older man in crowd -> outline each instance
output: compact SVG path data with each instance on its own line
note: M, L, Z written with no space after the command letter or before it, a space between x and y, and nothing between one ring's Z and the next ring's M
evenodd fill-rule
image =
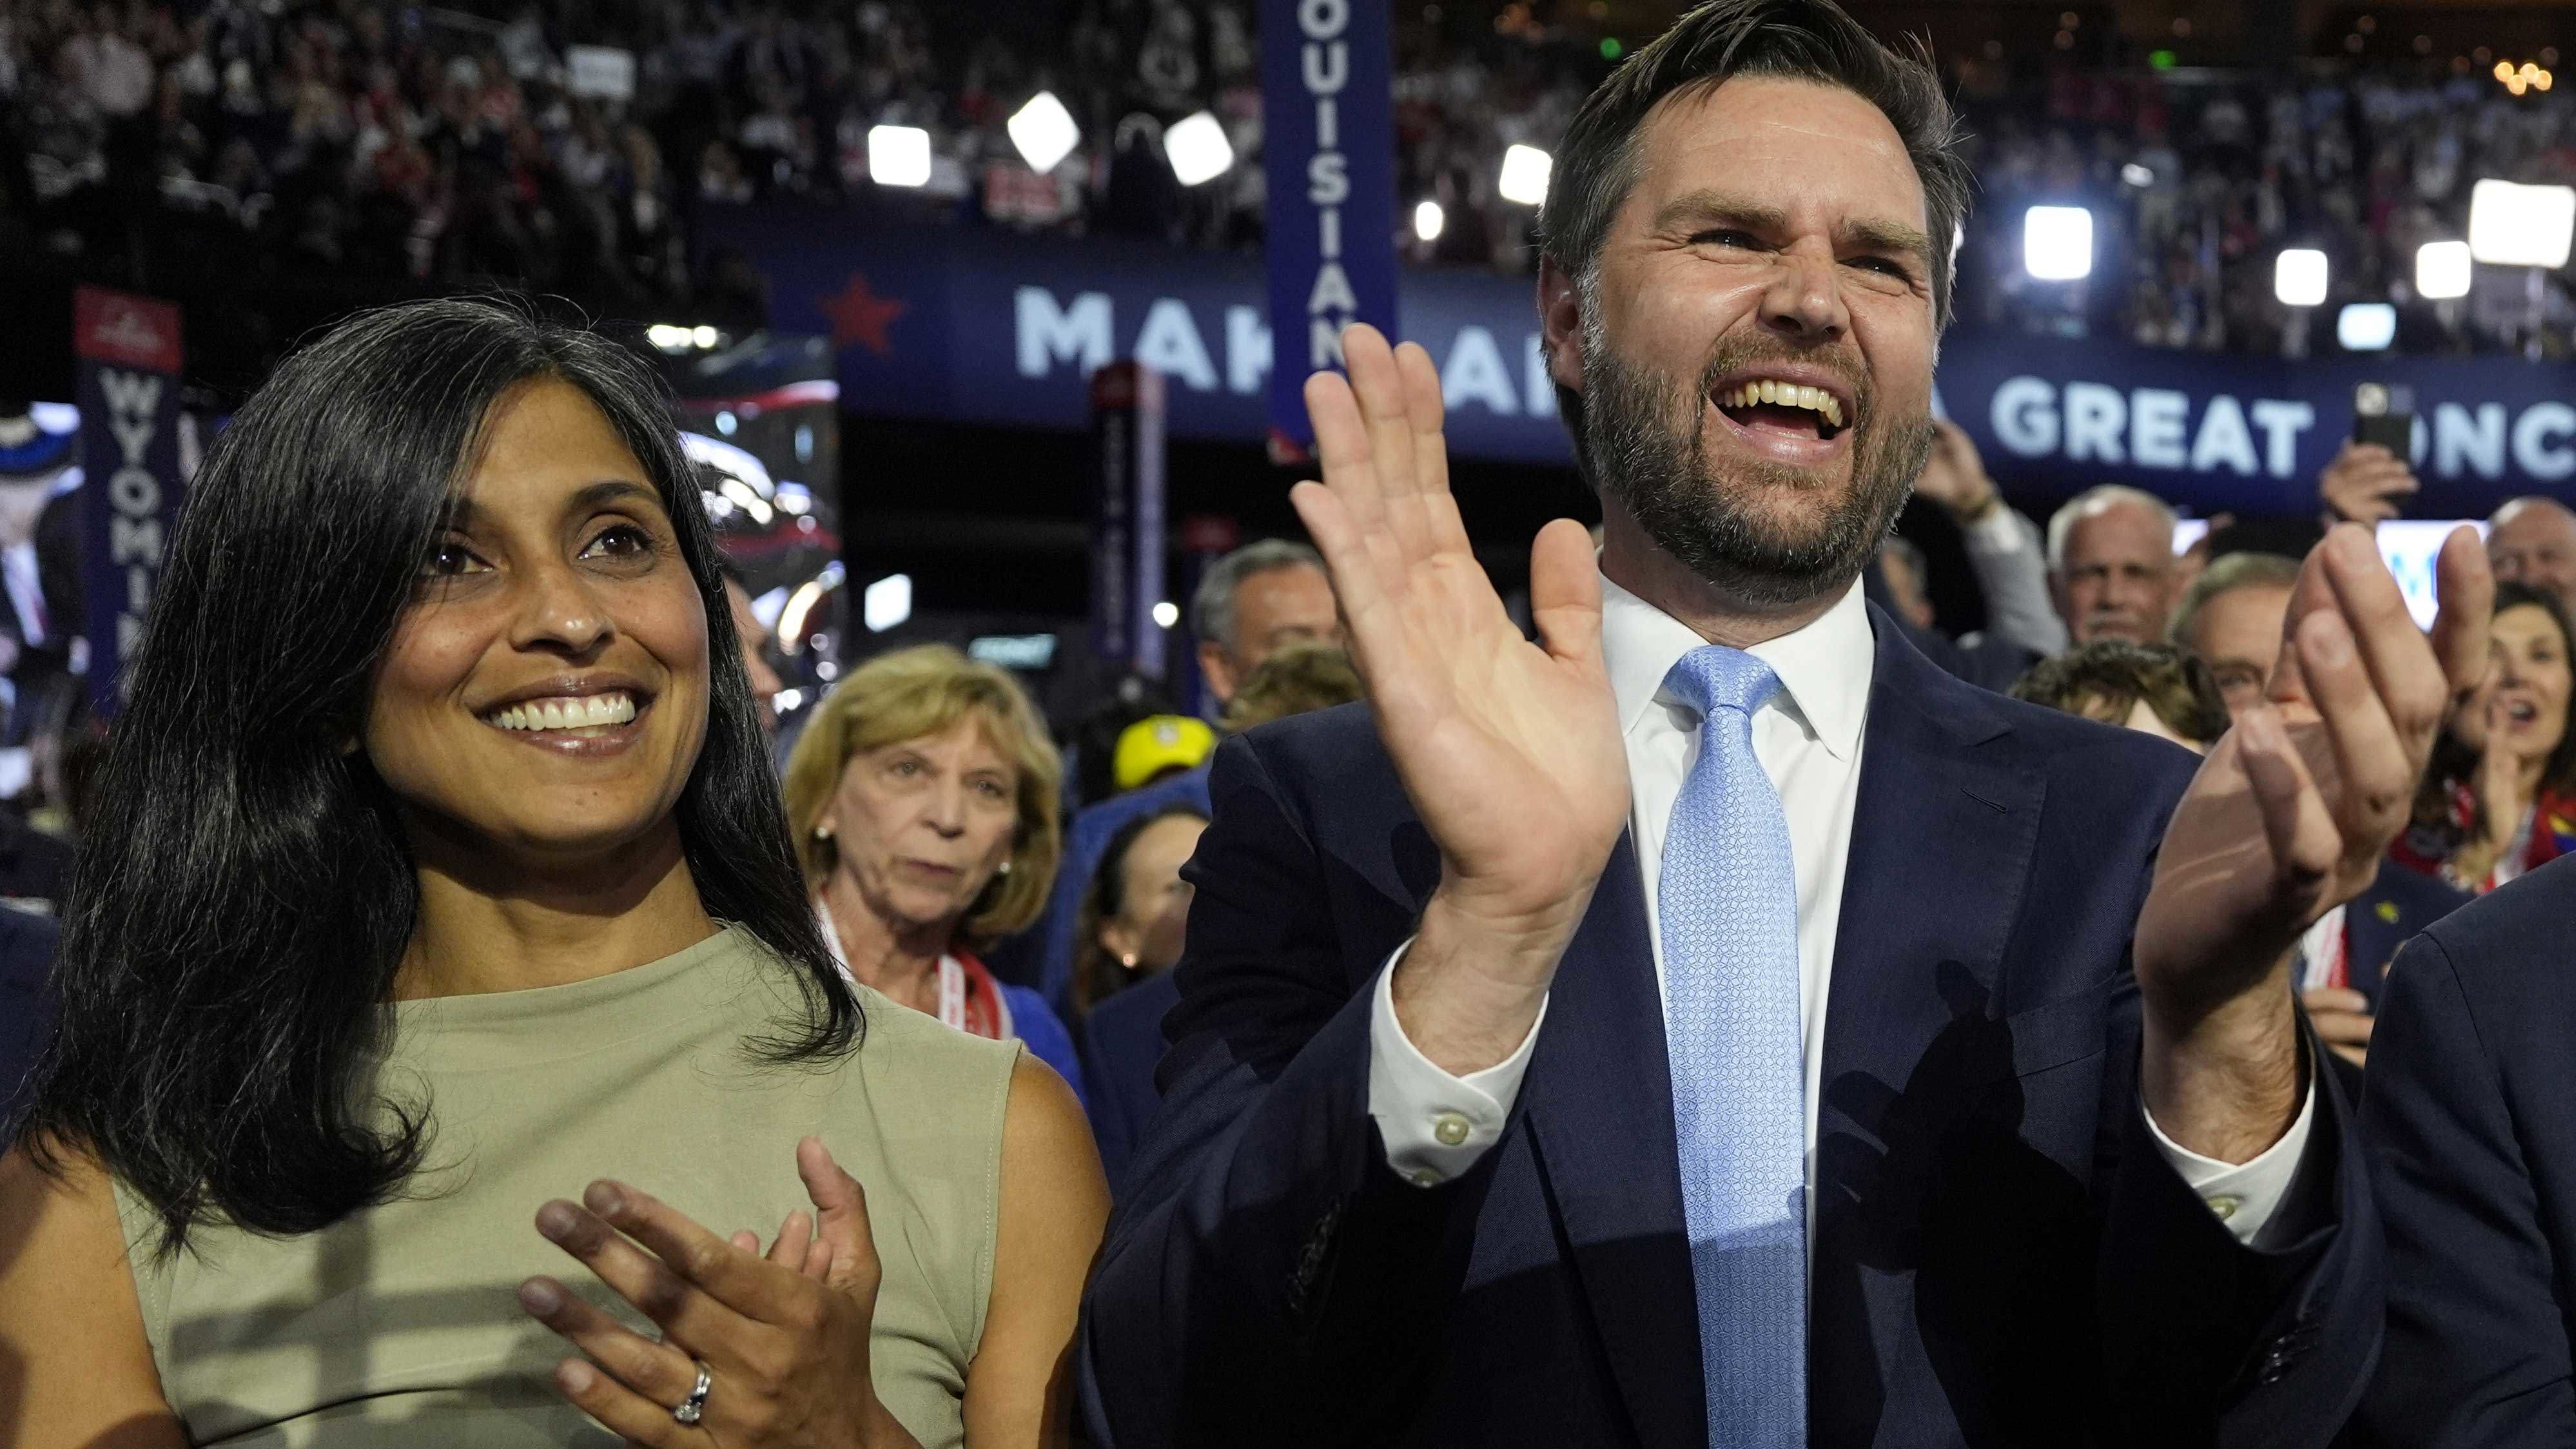
M2527 495L2509 500L2490 517L2487 546L2493 572L2499 582L2519 582L2551 593L2572 611L2576 611L2576 512L2556 499Z
M2173 547L2176 519L2173 509L2150 493L2122 485L2101 485L2079 494L2051 517L2047 532L2047 553L2052 593L2073 644L2082 645L2106 638L2141 643L2163 639L2181 584Z

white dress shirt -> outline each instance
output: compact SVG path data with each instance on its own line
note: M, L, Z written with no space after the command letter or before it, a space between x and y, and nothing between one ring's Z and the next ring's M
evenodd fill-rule
M1812 1198L1827 996L1857 800L1876 641L1857 583L1818 620L1748 651L1772 668L1784 687L1752 716L1754 753L1779 793L1787 821L1797 882L1808 1189ZM1696 718L1663 688L1664 677L1681 656L1705 643L1693 630L1604 577L1603 651L1625 739L1632 787L1632 824L1659 992L1665 984L1657 892L1667 825L1700 743ZM1499 1138L1545 1020L1545 1011L1510 1059L1464 1078L1454 1077L1423 1056L1398 1025L1389 984L1400 947L1375 984L1369 1103L1395 1170L1424 1187L1464 1172ZM2271 1216L2295 1175L2312 1120L2312 1099L2280 1142L2241 1167L2207 1158L2172 1143L2149 1118L2148 1126L2169 1161L2241 1240L2249 1241Z

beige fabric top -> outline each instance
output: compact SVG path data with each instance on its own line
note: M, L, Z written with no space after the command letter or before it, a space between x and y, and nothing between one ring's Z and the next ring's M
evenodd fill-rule
M544 1272L642 1328L645 1321L532 1226L537 1208L605 1176L634 1183L721 1235L749 1227L767 1239L791 1210L808 1207L792 1155L800 1137L815 1132L865 1188L884 1281L874 1317L873 1370L881 1399L928 1449L961 1446L963 1377L980 1341L993 1273L1003 1117L1018 1044L974 1039L860 987L867 1035L854 1055L821 1068L762 1066L744 1044L797 1018L795 983L748 933L732 928L664 960L570 986L399 1003L381 1082L397 1100L429 1103L433 1125L427 1164L402 1200L282 1242L222 1226L193 1234L189 1253L159 1260L140 1235L150 1216L119 1189L135 1279L165 1395L197 1443L372 1449L608 1445L618 1442L554 1395L549 1376L570 1346L520 1311L514 1293L523 1278Z

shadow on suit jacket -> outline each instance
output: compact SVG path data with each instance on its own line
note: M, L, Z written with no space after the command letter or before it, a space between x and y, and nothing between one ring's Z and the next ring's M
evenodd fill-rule
M2137 1100L2138 1011L2127 951L2159 838L2194 761L2168 744L1984 693L1936 670L1873 609L1877 657L1822 1063L1810 1332L1810 1441L1818 1445L2323 1444L2351 1410L2377 1340L2379 1241L2345 1104L2322 1085L2311 1154L2281 1221L2307 1230L2262 1252L2240 1246L2155 1152ZM1558 973L1524 1086L1501 1140L1467 1175L1425 1191L1389 1171L1366 1105L1371 980L1412 926L1441 868L1363 711L1287 720L1224 746L1213 774L1215 817L1188 872L1197 889L1162 1076L1166 1104L1135 1164L1086 1308L1081 1389L1093 1429L1123 1449L1225 1444L1707 1445L1662 1018L1634 854L1624 837Z
M2352 1443L2430 1449L2576 1445L2576 1139L2576 858L2561 858L2445 917L2407 945L2390 971L2371 1047L2364 1118L2390 1255L2386 1346Z

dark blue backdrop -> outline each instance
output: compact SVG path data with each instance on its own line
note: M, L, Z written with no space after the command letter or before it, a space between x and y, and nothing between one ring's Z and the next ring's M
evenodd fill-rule
M1097 365L1131 355L1166 374L1172 434L1256 443L1264 436L1271 347L1260 258L1174 251L1146 244L1026 237L975 228L887 229L845 212L733 209L711 219L710 239L740 249L770 281L774 326L833 335L847 407L855 413L1069 429L1086 427L1085 380ZM2411 385L2416 395L2422 516L2479 515L2514 493L2576 494L2576 367L2499 358L2282 361L1954 331L1941 348L1938 402L1976 438L1996 478L2021 497L2059 497L2100 481L2134 482L2200 511L2300 513L2315 508L2314 478L2350 431L2352 390L2362 380ZM1476 272L1410 269L1401 276L1400 333L1427 346L1442 371L1452 446L1465 456L1524 463L1566 463L1570 456L1541 361L1531 281Z

